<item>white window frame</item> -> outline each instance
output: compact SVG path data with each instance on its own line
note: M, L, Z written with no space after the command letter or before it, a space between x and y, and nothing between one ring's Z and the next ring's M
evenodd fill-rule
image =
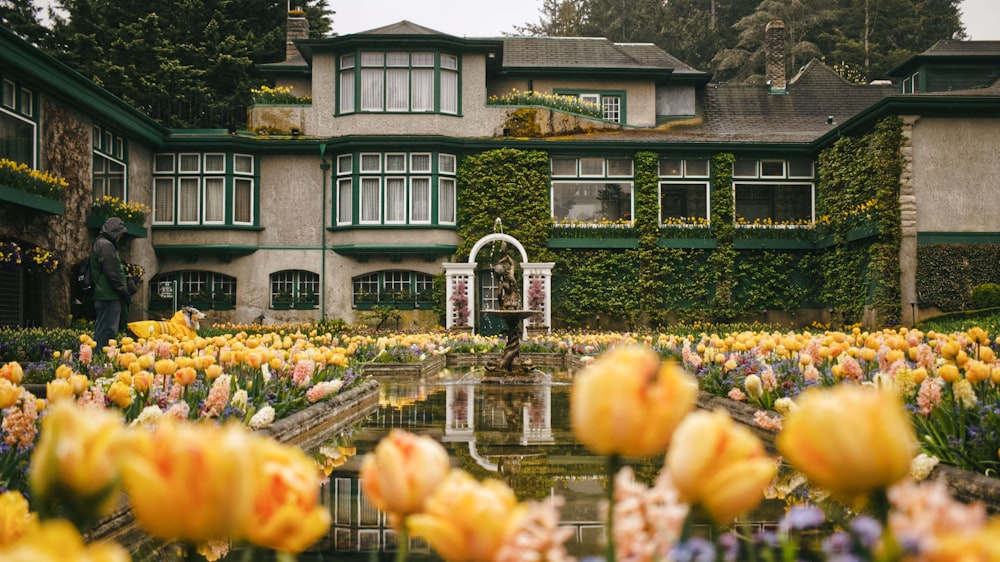
M439 177L438 192L438 224L448 225L452 225L456 224L457 207L457 189L456 180L451 177ZM451 200L448 206L444 200L445 191L443 187L445 184L449 185L449 191ZM443 218L445 209L447 209L450 216L447 220Z
M359 224L378 225L383 223L383 203L382 199L383 179L381 176L361 176L358 190L359 202ZM377 200L373 205L365 196L364 183L367 181L374 181L378 183L378 188L371 191L376 194ZM366 205L372 204L377 213L377 218L365 220L365 215Z
M663 189L672 185L681 185L686 186L703 184L705 190L706 212L704 217L694 217L697 218L702 218L709 224L711 216L711 182L705 181L660 181L658 189L658 204L659 226L668 226L665 222L663 203ZM675 176L665 176L675 180Z
M177 225L196 225L200 224L202 208L202 183L200 177L187 176L179 178L177 185ZM195 194L195 198L197 202L197 208L194 212L194 219L182 220L182 205L185 200L183 196L186 189L188 189Z
M254 225L255 186L255 180L249 176L236 175L233 179L233 183L232 192L233 196L232 207L232 223L235 225ZM238 220L238 215L237 208L239 200L239 196L238 187L242 181L248 183L249 192L248 205L249 219L245 221Z
M382 181L385 192L382 198L383 204L382 212L384 219L384 224L407 224L409 202L407 177L394 175L392 176L385 176ZM390 182L399 182L397 185L401 191L402 197L400 209L393 209L401 215L398 219L390 220Z
M177 197L175 176L169 176L153 177L153 197L152 224L157 224L170 225L174 224L177 211ZM158 191L165 190L169 192L169 202L168 209L162 209L159 203ZM169 219L162 219L160 210L165 210L169 212Z
M431 176L416 176L410 178L409 185L409 220L410 224L431 224L432 220L432 200L433 188ZM417 181L426 181L426 209L418 209L415 194L416 188L414 184L415 179ZM414 218L420 210L424 210L425 220L418 220Z
M225 153L206 153L202 156L204 160L203 165L204 174L225 174L226 170L226 157ZM221 160L221 167L210 167L210 161L214 161Z
M807 225L782 224L777 226L783 228L807 228L815 225L816 217L816 184L813 182L791 181L772 181L742 182L733 181L733 199L734 219L736 215L737 195L737 190L738 186L771 186L792 187L796 186L809 187L810 203L810 215ZM748 227L749 225L736 224L737 228L744 227ZM767 217L774 221L776 217Z

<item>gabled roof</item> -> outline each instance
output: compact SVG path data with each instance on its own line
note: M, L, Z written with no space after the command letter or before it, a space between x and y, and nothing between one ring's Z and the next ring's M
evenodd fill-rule
M924 64L950 64L966 62L972 64L988 62L1000 62L1000 41L979 41L939 40L927 50L904 61L887 72L887 75L896 77L908 75L917 67Z
M444 36L448 34L429 28L414 23L403 19L402 21L366 31L359 32L353 35L440 35Z
M504 47L503 67L536 68L644 69L696 71L652 44L617 44L605 38L575 37L505 37L503 41Z

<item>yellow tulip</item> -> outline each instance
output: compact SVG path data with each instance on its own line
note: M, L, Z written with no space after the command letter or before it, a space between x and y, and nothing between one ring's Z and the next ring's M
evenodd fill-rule
M85 544L78 530L68 520L54 519L42 523L15 542L0 548L0 559L9 562L64 562L69 560L76 561L109 562L126 562L131 559L127 550L114 542L96 542L90 545Z
M90 385L90 380L86 375L78 374L74 374L69 377L68 381L73 389L73 393L78 396L83 394L87 390Z
M947 383L952 383L956 381L961 377L957 366L950 363L946 363L937 368L936 374Z
M29 480L36 498L40 501L67 505L73 513L103 515L115 506L118 497L120 475L117 464L121 453L122 431L122 417L113 411L81 407L69 400L61 400L52 404L42 421L39 441L31 457Z
M120 408L125 409L131 405L133 401L130 392L130 386L119 380L112 383L108 390L107 395L110 400Z
M362 488L370 502L381 510L400 518L421 511L426 500L448 475L450 468L448 454L442 446L430 437L415 435L399 429L392 431L376 445L374 452L366 455L362 462L359 474Z
M73 386L67 379L54 379L46 383L46 398L51 404L65 399L74 398L74 393Z
M70 378L73 374L73 370L67 365L63 364L58 366L55 371L55 378L62 379L66 379Z
M0 409L10 407L16 403L20 396L22 388L15 384L4 378L0 378Z
M983 528L976 530L962 530L953 532L940 537L931 544L928 552L922 553L921 560L928 562L980 562L1000 560L1000 518L994 517Z
M916 449L914 430L900 402L894 394L871 388L844 384L829 390L810 390L800 396L798 408L784 418L783 429L776 439L777 448L788 462L816 484L845 499L852 500L889 486L907 475Z
M162 359L155 362L154 367L155 373L164 376L170 376L174 374L177 368L176 364L173 360L167 359Z
M3 365L0 369L0 378L6 379L15 384L20 384L23 378L23 369L18 362L13 361Z
M209 364L205 369L206 379L211 381L214 380L223 374L223 370L221 366L217 364Z
M525 507L518 503L514 493L507 485L499 481L490 479L480 482L461 470L454 470L428 500L424 512L409 516L406 521L408 530L415 536L424 538L443 559L450 562L480 562L494 560L496 553L506 538L518 527L526 512Z
M659 356L648 347L630 346L611 349L576 375L571 396L571 419L574 436L594 452L605 455L618 454L627 456L646 457L664 452L677 425L693 406L697 395L697 387L692 377L672 362L660 363Z
M296 447L285 445L271 439L259 437L253 439L253 466L258 473L253 498L253 507L247 520L244 534L251 543L264 547L297 554L314 543L327 533L331 522L330 509L320 503L321 480L315 462Z
M137 392L142 393L146 392L152 384L153 380L152 374L145 370L138 371L140 372L135 373L132 379L132 383L133 387Z
M688 415L676 429L665 464L682 500L690 504L700 504L716 523L726 523L757 506L763 498L763 494L778 469L775 460L769 457L759 439L747 427L734 422L725 411L698 411Z
M7 491L0 495L0 548L12 543L38 526L38 515L30 512L28 500L19 491Z
M174 373L174 382L183 386L187 386L195 382L197 377L197 373L193 367L180 367Z
M140 526L150 534L163 539L196 543L225 538L240 539L245 529L245 522L252 508L257 474L254 470L248 430L236 424L217 426L163 418L154 430L137 429L129 432L127 444L128 453L121 462L122 477L133 511Z

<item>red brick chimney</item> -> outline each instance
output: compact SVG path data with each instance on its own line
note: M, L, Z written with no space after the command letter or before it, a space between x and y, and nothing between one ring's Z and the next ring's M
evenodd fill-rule
M286 35L286 62L291 61L302 61L301 53L298 50L293 41L297 39L308 39L309 35L309 25L304 12L301 8L296 7L288 12Z
M765 32L765 78L770 94L786 94L785 48L785 28L782 20L772 20L766 25Z

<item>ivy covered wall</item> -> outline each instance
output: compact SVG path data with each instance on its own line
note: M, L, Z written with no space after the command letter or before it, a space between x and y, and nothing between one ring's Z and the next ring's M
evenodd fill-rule
M555 261L552 302L555 326L635 329L681 321L728 321L757 316L765 310L792 312L801 309L831 309L834 325L859 323L866 313L886 324L900 319L898 252L900 236L898 202L901 130L897 119L886 119L866 136L842 138L820 154L817 187L817 226L807 232L812 241L804 247L737 247L748 234L737 229L734 221L733 154L723 153L711 157L711 225L706 243L673 248L662 242L671 235L659 227L658 153L634 153L635 247L601 247L599 238L590 248L547 248L551 230L549 158L547 152L498 149L466 158L459 169L459 259L465 259L474 241L493 231L495 217L502 217L505 231L522 241L532 261ZM778 231L781 236L804 236L801 230Z
M919 305L922 309L932 307L948 312L969 309L973 287L981 284L994 283L1000 284L1000 244L933 244L918 246L917 252L919 267L917 271L917 291Z

